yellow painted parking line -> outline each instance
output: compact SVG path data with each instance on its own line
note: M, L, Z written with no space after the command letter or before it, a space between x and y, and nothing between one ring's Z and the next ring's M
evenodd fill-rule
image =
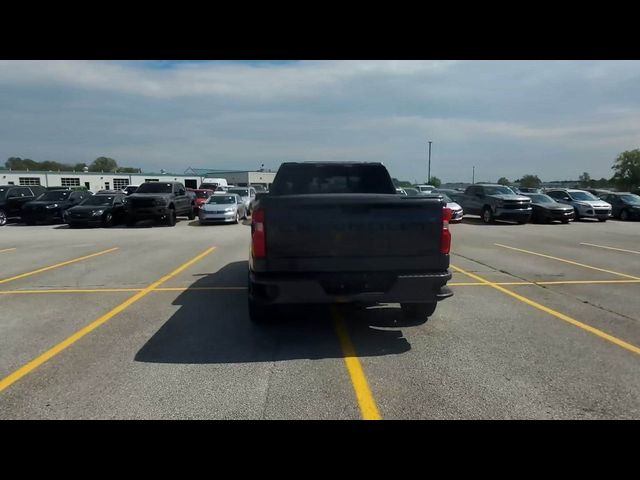
M587 285L594 284L592 285L607 284L633 284L640 283L640 279L638 280L576 280L554 281L544 281L534 282L535 284L540 285L567 285L578 284Z
M195 257L181 265L173 271L154 282L105 314L90 324L84 327L66 339L26 364L0 381L0 392L1 392L23 377L85 336L118 314L144 297L165 282L169 280L209 254L216 248L211 247Z
M614 344L627 350L640 355L640 348L589 325L583 323L569 316L545 306L528 298L514 292L472 273L466 271L458 267L451 265L453 269L468 276L473 279L484 283L524 303L564 321Z
M0 249L0 253L2 253L16 250L16 248L8 248L4 249Z
M614 275L632 279L636 280L640 280L640 277L638 277L618 272L588 265L573 261L531 251L496 243L494 245L505 248L529 254L551 259L562 262L590 269L612 274Z
M127 292L133 292L142 291L142 288L103 288L101 289L43 289L21 290L0 290L0 295L27 294L65 294L88 293L104 293Z
M331 312L334 322L335 329L343 352L343 356L356 396L361 413L363 420L382 420L381 416L371 391L365 374L349 336L343 319L336 308L332 308Z
M84 256L63 262L28 272L4 279L0 279L0 284L6 283L23 278L40 273L85 260L112 252L118 249L118 246L113 248L109 249L92 254Z
M249 287L219 287L216 286L212 287L167 287L157 288L153 291L160 292L186 291L246 291Z
M639 254L640 256L640 252L638 251L623 249L615 247L606 246L588 243L582 242L581 241L580 245L590 246L595 247L612 250L617 251L625 252L635 254Z

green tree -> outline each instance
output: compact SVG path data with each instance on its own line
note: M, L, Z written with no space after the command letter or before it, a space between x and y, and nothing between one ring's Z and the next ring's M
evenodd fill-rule
M87 164L83 162L82 163L78 163L74 165L73 170L77 172L82 172L85 167L87 167Z
M433 176L429 178L428 184L431 185L432 185L437 188L440 187L441 183L442 183L440 179L437 177Z
M584 173L579 176L579 183L581 187L586 188L584 187L589 187L592 180L588 172L582 172Z
M615 172L611 180L620 190L627 191L634 191L640 187L640 149L635 149L630 151L625 151L618 155L612 167Z
M542 182L541 181L537 175L534 175L528 174L523 176L520 180L520 186L526 188L539 188Z
M118 167L118 172L123 173L140 173L140 169L135 167L120 167L119 169ZM402 183L408 183L406 182L399 182Z
M501 177L497 182L498 184L508 186L510 183L510 181L505 177Z
M89 167L90 172L111 172L115 170L118 166L116 160L108 157L98 157L93 161Z

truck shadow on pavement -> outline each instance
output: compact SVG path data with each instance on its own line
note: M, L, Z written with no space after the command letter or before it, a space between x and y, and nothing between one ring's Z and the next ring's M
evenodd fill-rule
M179 307L171 317L136 354L135 360L141 362L199 364L265 362L306 359L342 358L343 354L335 327L335 315L343 319L358 357L389 355L404 353L412 348L399 328L418 325L425 322L404 322L399 308L384 307L362 308L342 306L333 312L329 306L301 306L284 309L282 316L269 325L256 325L251 322L248 315L246 290L186 290L171 303ZM229 263L219 271L200 277L190 288L223 286L247 287L247 261ZM158 300L170 293L156 293Z

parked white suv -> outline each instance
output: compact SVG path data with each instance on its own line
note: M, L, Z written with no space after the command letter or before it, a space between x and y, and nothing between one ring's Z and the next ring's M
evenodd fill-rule
M558 202L573 206L575 211L575 219L584 218L596 218L603 223L611 216L612 209L612 205L600 199L587 191L574 189L556 189L546 191L546 194Z

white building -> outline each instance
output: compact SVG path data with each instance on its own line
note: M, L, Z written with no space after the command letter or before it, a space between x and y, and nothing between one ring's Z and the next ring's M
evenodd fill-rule
M182 183L188 188L198 188L204 179L213 177L226 178L229 184L242 185L249 183L255 183L262 184L268 187L273 181L276 173L268 172L228 171L203 171L197 172L191 169L184 174L162 173L130 173L59 172L0 170L0 185L39 185L47 187L84 187L94 192L101 190L120 189L128 185L138 185L147 181L177 181Z

